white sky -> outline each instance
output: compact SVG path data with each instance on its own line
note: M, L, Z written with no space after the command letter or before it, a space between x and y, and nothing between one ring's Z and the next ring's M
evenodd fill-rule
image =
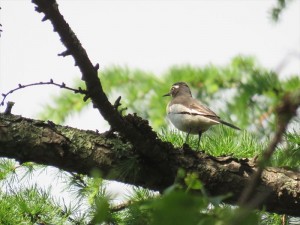
M235 0L195 1L88 1L64 1L59 1L60 10L81 41L91 59L94 64L99 63L101 69L116 64L139 68L161 74L174 64L180 64L189 63L195 65L204 65L210 63L222 65L228 63L231 58L239 54L256 56L262 65L274 70L285 57L292 53L300 54L300 0L294 0L283 14L281 22L276 24L271 21L269 12L276 0L257 0L239 1ZM44 16L34 11L34 6L30 1L20 0L1 0L1 20L3 32L0 41L0 92L6 92L15 87L19 83L23 84L40 81L46 81L52 78L58 82L64 82L68 84L76 77L80 77L79 71L71 57L62 58L56 55L65 50L60 42L57 34L52 32L53 29L49 21L42 23L40 19ZM43 103L49 102L49 96L58 93L60 89L48 86L23 89L13 94L7 99L16 102L12 112L29 117L35 117L37 111L41 110ZM73 118L69 121L70 125L82 128L97 129L99 125L89 118L98 118L98 113L87 109L82 116ZM283 74L300 73L300 62L299 57L289 57L289 63L282 72ZM170 84L163 88L168 89Z
M229 62L231 58L239 54L256 56L263 66L275 70L286 56L292 53L298 54L298 58L291 56L288 63L282 72L283 75L294 73L300 74L300 0L296 0L289 5L288 9L284 11L281 22L275 24L271 21L269 12L276 0L256 0L240 1L236 0L194 1L128 1L124 0L90 1L86 0L76 1L59 1L59 7L65 18L77 35L94 64L99 63L101 69L113 65L126 65L161 74L174 64L181 64L204 65L210 63L223 65ZM80 77L79 71L71 57L62 58L56 55L65 50L49 22L41 22L42 15L34 11L34 6L31 1L19 0L1 0L0 22L3 30L0 40L0 93L6 92L16 87L19 83L24 84L41 81L47 81L51 78L58 82L64 82L69 85L75 77ZM42 104L49 102L50 95L59 93L60 89L48 86L23 89L9 96L7 100L16 102L12 113L35 118L37 111L42 109ZM93 110L86 110L79 116L75 116L68 121L68 125L85 129L96 129L101 130L102 123L97 112ZM164 88L168 90L170 84L166 84ZM3 106L0 111L4 110Z

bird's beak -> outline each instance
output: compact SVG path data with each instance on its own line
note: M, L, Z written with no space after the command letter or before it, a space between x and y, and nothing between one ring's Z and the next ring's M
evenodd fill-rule
M163 97L170 96L172 94L168 93L162 96Z

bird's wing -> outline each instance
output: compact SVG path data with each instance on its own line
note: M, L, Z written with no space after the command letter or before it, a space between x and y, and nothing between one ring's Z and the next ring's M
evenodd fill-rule
M191 104L190 103L191 113L193 114L200 115L206 117L210 119L218 122L235 129L240 130L241 130L240 128L232 124L225 121L221 120L219 116L216 115L213 111L203 104L202 103L195 100L196 101Z
M216 115L213 111L206 106L200 102L196 100L189 105L190 110L191 108L191 113L194 114L204 116L213 120L219 121L220 119L220 117Z

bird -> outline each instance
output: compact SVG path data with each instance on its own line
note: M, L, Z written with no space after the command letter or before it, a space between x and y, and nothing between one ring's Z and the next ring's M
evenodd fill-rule
M185 143L187 143L190 134L198 134L198 142L197 149L199 148L200 140L203 133L209 129L212 125L222 124L237 130L242 130L236 126L221 119L219 116L200 101L192 97L191 91L187 83L183 82L175 82L172 86L168 94L163 95L163 97L169 96L173 97L167 106L167 117L175 127L179 130L187 133Z

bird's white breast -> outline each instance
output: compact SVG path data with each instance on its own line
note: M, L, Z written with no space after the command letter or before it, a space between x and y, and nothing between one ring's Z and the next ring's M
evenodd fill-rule
M219 122L211 119L200 114L202 113L194 110L190 110L190 109L180 104L174 104L169 107L167 107L168 118L176 128L180 130L185 132L189 132L192 134L198 134L200 130L202 132L203 132L207 130L210 126L221 123ZM193 113L192 115L187 113ZM184 113L182 112L186 112L186 114Z

